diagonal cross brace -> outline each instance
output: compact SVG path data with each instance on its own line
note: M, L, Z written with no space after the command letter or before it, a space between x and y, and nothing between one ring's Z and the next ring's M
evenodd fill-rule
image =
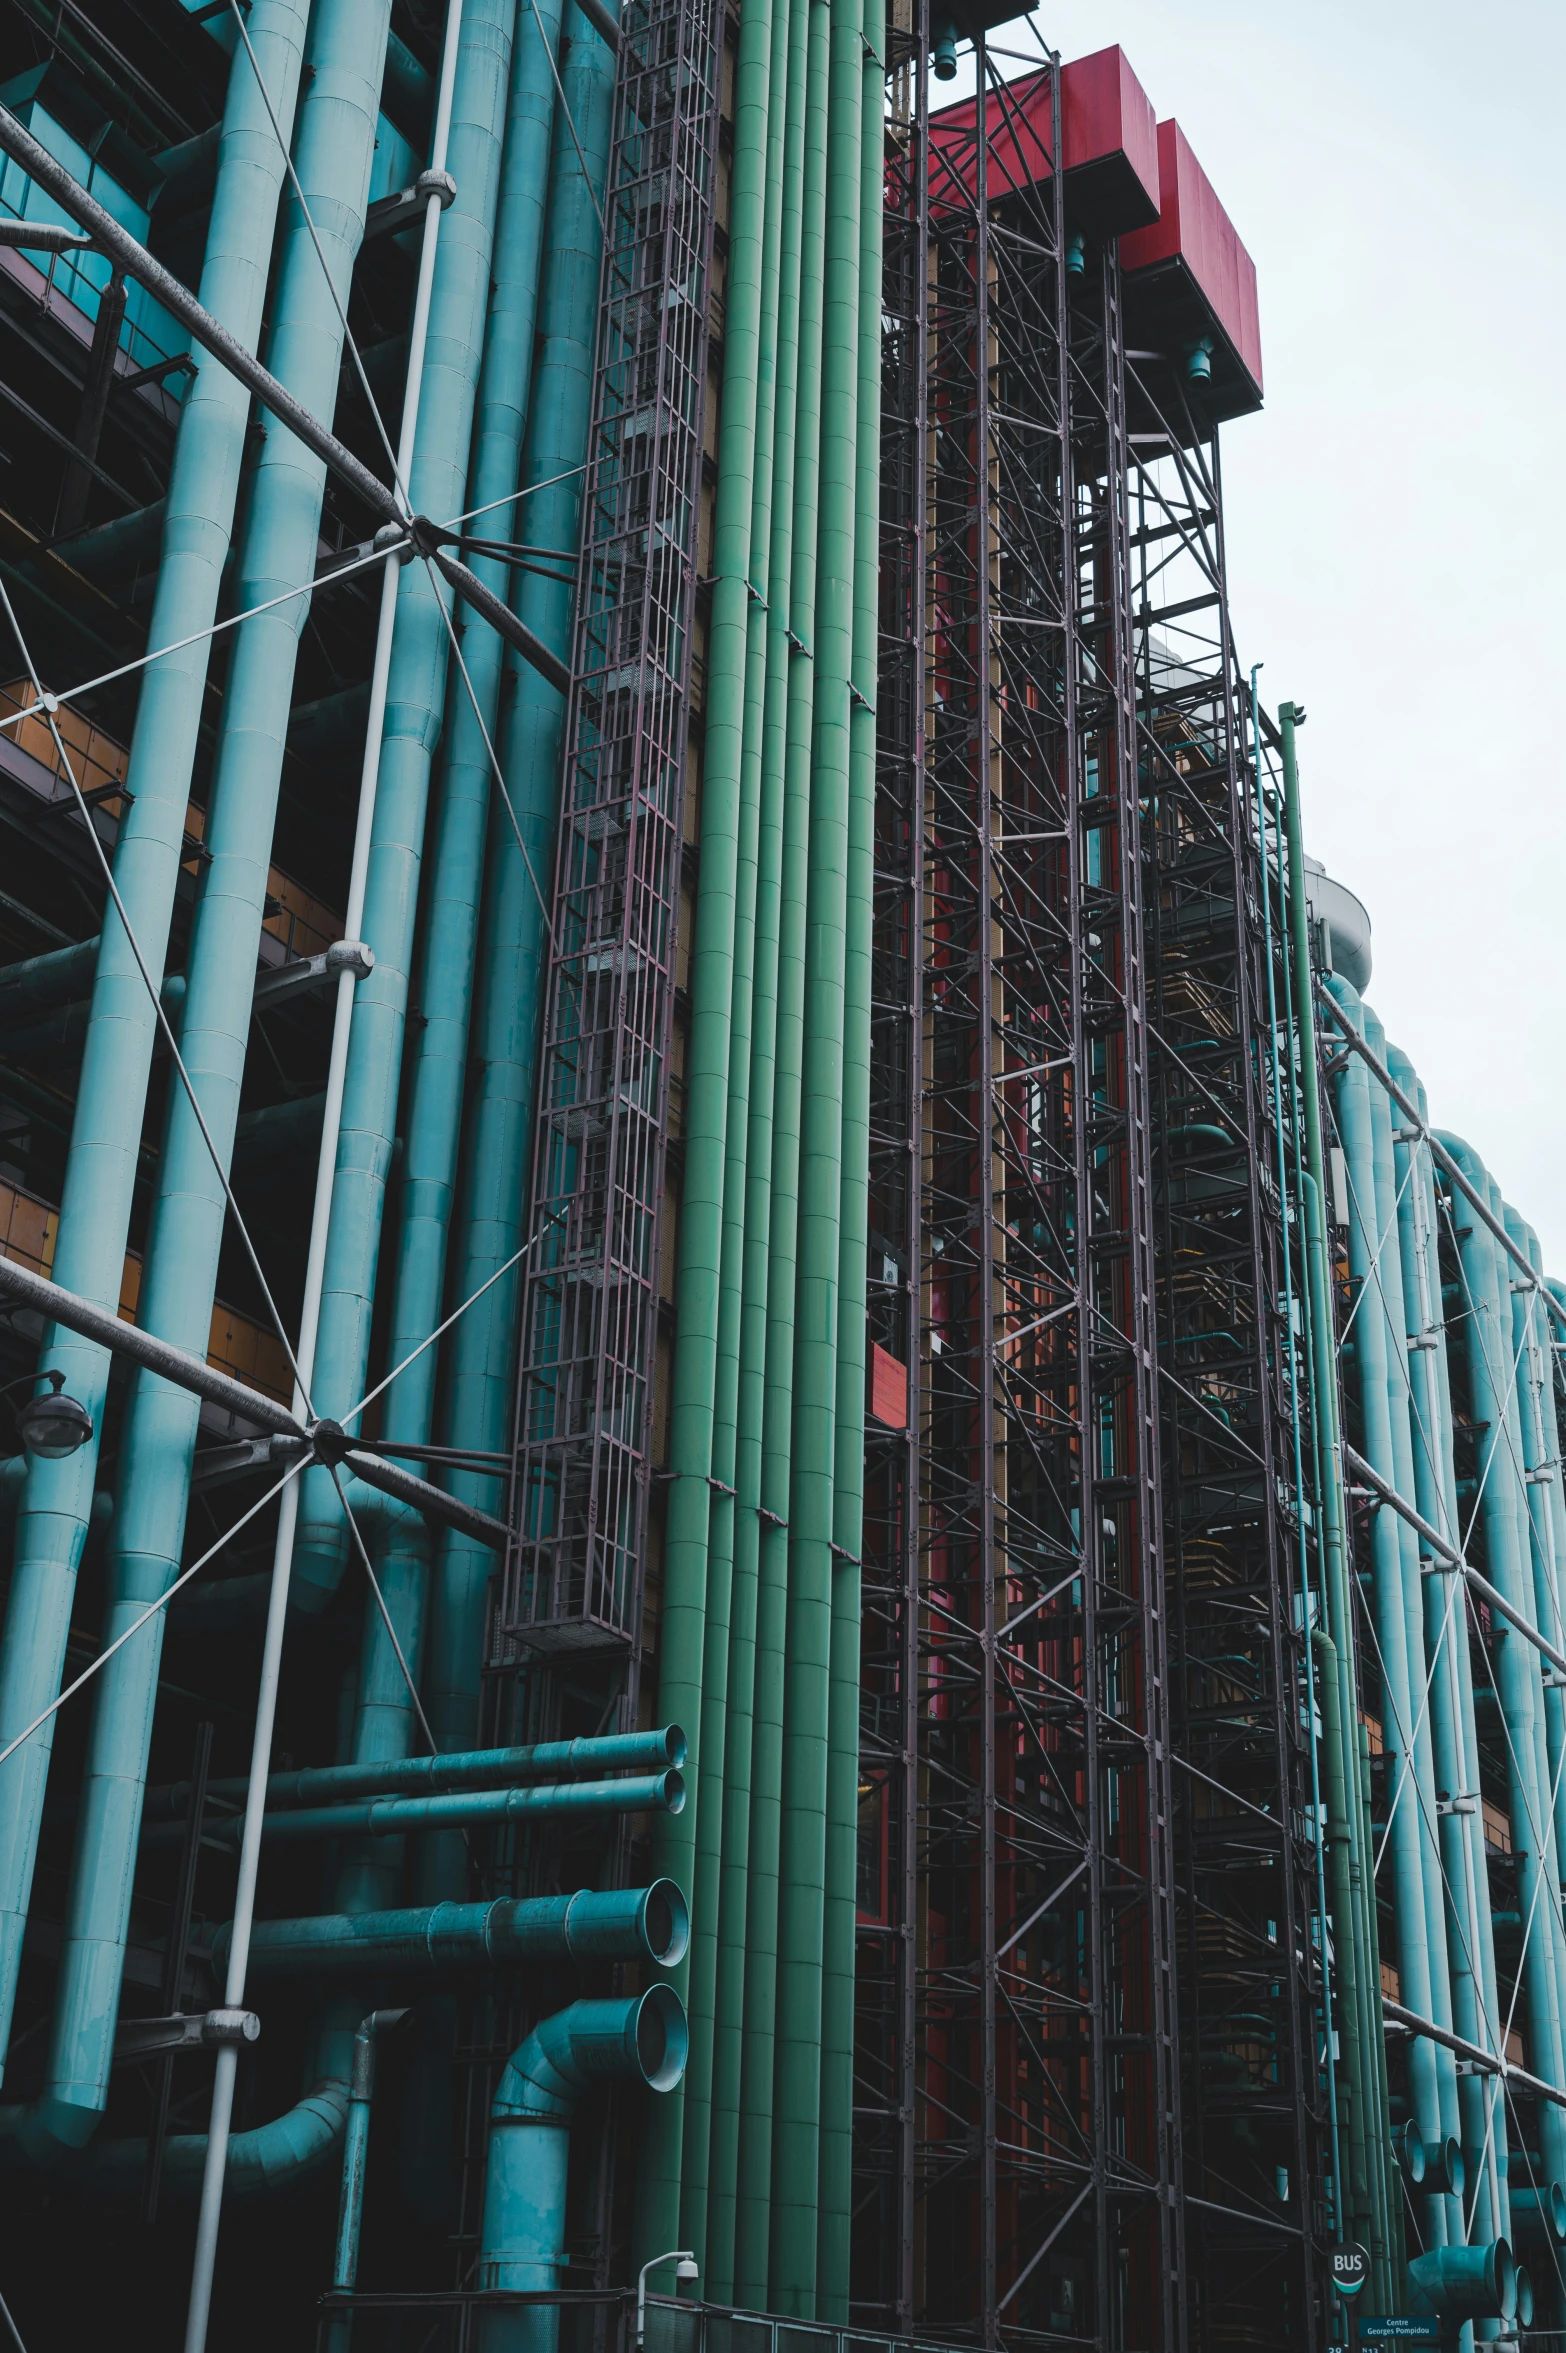
M123 274L141 284L208 351L399 536L387 548L389 555L405 545L432 563L456 593L563 696L569 689L570 670L468 566L445 552L440 529L424 517L407 515L394 492L279 382L189 291L125 230L31 134L8 108L0 105L0 149L70 216Z

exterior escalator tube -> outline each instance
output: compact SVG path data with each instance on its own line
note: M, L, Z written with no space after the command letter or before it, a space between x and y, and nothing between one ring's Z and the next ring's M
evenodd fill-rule
M221 366L206 365L185 395L175 446L148 649L181 646L151 664L144 676L126 777L131 797L116 853L115 878L154 987L162 981L209 657L208 639L230 543L249 409L248 395ZM53 1279L113 1312L118 1305L156 1023L149 993L118 916L110 913L99 951L53 1267ZM14 1568L0 1652L0 1747L21 1733L58 1693L81 1550L91 1516L99 1447L94 1441L63 1461L34 1461L18 1514ZM219 146L219 167L200 286L200 300L252 351L259 338L285 161L248 62L231 74ZM8 2040L53 1732L52 1720L0 1769L0 2054ZM293 125L308 12L302 0L256 0L247 27L284 137ZM108 1355L63 1330L52 1329L39 1361L61 1370L101 1431Z

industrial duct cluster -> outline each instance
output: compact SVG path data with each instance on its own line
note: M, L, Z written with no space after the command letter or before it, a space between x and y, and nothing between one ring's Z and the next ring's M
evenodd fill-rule
M889 15L882 0L367 0L101 1L81 12L0 0L29 67L0 92L0 320L25 327L0 389L39 480L3 489L0 813L17 858L0 899L0 1270L19 1452L0 1468L10 1558L0 1641L0 2169L43 2254L13 2253L27 2320L85 2226L205 2342L293 2325L322 2293L332 2353L440 2294L484 2353L559 2353L580 2286L608 2329L664 2263L711 2305L824 2331L1183 2352L1276 2312L1280 2348L1336 2343L1328 2250L1364 2243L1368 2309L1483 2343L1566 2321L1566 1513L1561 1482L1566 1294L1471 1146L1431 1128L1420 1081L1369 1011L1369 919L1303 852L1294 709L1248 705L1224 606L1217 427L1261 402L1254 271L1199 164L1114 49L1004 80L981 4ZM972 41L984 98L928 108ZM80 400L57 424L33 367Z

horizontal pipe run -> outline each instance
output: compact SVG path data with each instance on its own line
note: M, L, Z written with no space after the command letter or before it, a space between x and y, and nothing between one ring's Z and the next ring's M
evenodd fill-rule
M1557 1648L1512 1605L1497 1588L1452 1547L1416 1509L1399 1495L1354 1448L1344 1442L1342 1449L1345 1464L1375 1492L1382 1502L1407 1522L1449 1569L1462 1574L1475 1594L1540 1652L1561 1675L1566 1676L1566 1653Z
M362 1976L365 1972L425 1975L556 1962L649 1962L667 1969L682 1959L688 1940L688 1913L683 1896L671 1881L659 1880L648 1888L472 1903L443 1902L436 1905L357 1915L334 1914L257 1923L253 1931L250 1964L251 1977ZM214 1961L222 1968L230 1929L225 1923L214 1940Z
M379 1456L355 1450L343 1455L344 1465L364 1483L497 1552L505 1552L509 1543L509 1531L503 1522Z
M1559 2107L1566 2108L1566 2091L1552 2085L1512 2062L1495 2055L1407 2009L1385 1996L1381 1996L1383 2018L1413 2035L1427 2038L1466 2060L1481 2072L1496 2075L1526 2091Z
M1566 1306L1553 1296L1526 1256L1448 1151L1366 1041L1360 1037L1347 1013L1318 979L1317 992L1320 1003L1331 1016L1345 1043L1362 1059L1426 1147L1524 1277L1527 1289L1536 1291L1549 1312L1566 1332Z
M469 567L443 552L436 527L422 517L406 515L396 495L222 326L191 292L134 239L24 127L10 110L0 105L0 149L87 231L93 244L125 274L144 286L186 330L387 524L394 525L417 553L428 557L463 599L560 692L569 687L569 670Z
M672 1771L620 1779L437 1794L423 1797L374 1799L307 1810L267 1812L262 1821L263 1837L292 1840L344 1837L391 1837L439 1829L484 1826L537 1816L680 1812L686 1802L683 1775ZM185 1835L182 1822L153 1824L142 1834L144 1847L180 1842ZM207 1833L209 1839L237 1844L243 1817L234 1816Z
M380 1762L304 1768L270 1775L265 1793L269 1807L299 1806L344 1798L418 1793L432 1785L441 1788L504 1784L546 1774L563 1779L641 1767L653 1771L684 1766L686 1737L677 1726L656 1731L465 1752L452 1752ZM183 1819L188 1807L190 1783L180 1782L149 1791L146 1808L148 1819ZM208 1781L209 1797L242 1800L248 1784L242 1777Z

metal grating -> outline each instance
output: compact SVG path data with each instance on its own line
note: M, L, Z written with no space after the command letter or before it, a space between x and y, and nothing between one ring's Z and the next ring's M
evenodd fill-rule
M544 1004L517 1409L513 1552L507 1565L500 1628L508 1654L630 1646L635 1631L649 1490L661 1211L668 1126L670 1049L709 323L723 9L676 0L629 0L622 17L581 578Z

